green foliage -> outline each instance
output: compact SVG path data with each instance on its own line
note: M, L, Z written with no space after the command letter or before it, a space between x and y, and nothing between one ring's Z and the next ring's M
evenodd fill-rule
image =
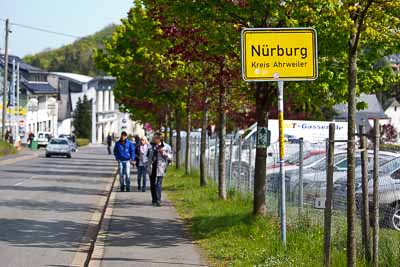
M72 122L74 129L74 133L77 137L78 138L84 138L89 139L91 136L91 126L92 120L91 101L87 99L87 98L85 94L83 100L79 98L75 109L73 113L73 122Z
M0 140L0 157L7 155L13 154L17 153L17 152L14 146L9 143L2 140Z
M86 138L77 138L76 141L78 147L82 147L88 145L90 142L90 140Z
M94 34L78 40L73 43L54 50L44 51L34 55L29 55L24 58L25 62L49 71L68 72L78 73L91 76L95 76L104 74L96 68L94 61L93 49L103 47L103 42L110 38L116 27L116 25L109 25L100 31Z

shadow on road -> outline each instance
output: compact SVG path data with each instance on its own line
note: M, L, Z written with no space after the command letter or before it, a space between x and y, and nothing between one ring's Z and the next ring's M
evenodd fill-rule
M92 213L96 211L96 206L94 205L79 203L66 202L56 201L39 201L19 199L16 199L11 201L0 201L0 207L13 208L24 210L46 211L65 212L87 212Z
M44 221L24 219L0 219L0 225L2 229L8 229L0 235L0 241L6 242L13 246L20 247L30 247L53 248L78 248L80 244L80 240L87 228L87 224L64 220Z
M62 193L76 195L95 195L102 196L106 194L106 191L98 189L82 188L69 187L61 186L15 186L10 186L4 185L6 186L0 186L0 191L16 191L37 192L41 192L41 191L45 192L45 191L53 193Z

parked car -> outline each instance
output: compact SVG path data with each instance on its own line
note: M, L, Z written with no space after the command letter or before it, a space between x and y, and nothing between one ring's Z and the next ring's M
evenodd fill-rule
M67 138L52 138L46 148L46 157L57 156L66 156L67 158L71 158L71 153L72 151L71 146Z
M37 137L38 148L42 147L46 147L48 145L50 138L51 140L52 134L49 132L38 132Z
M322 158L319 154L320 157L315 159L313 163L313 157L309 160L304 160L303 177L303 183L304 201L309 204L317 208L324 208L326 185L326 154ZM298 198L299 175L298 168L285 172L286 186L286 191L289 199L294 200ZM343 151L338 151L334 156L334 176L333 178L334 182L341 179L347 175L347 152ZM380 163L381 165L397 157L398 154L387 152L380 152ZM276 190L279 186L280 180L279 174L274 174L269 179L271 185L268 185L268 188L272 188ZM361 157L359 153L356 157L356 176L361 178ZM373 151L368 151L368 163L369 169L372 169L373 163ZM338 198L340 202L342 198Z

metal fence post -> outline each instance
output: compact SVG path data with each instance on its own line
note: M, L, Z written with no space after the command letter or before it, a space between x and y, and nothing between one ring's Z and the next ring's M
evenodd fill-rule
M210 153L211 155L210 146L210 138L207 134L207 149L206 153L207 159L207 178L211 177L210 159Z
M248 187L247 189L249 193L250 191L251 193L251 181L252 165L251 167L252 161L252 138L249 138L249 153L248 158L249 156L248 169L248 182L247 180L248 184L247 183Z
M242 147L241 138L239 135L238 140L238 161L239 161L238 165L238 169L237 186L237 190L240 191L241 177L242 179L241 175L242 169L241 171L242 165Z
M331 242L331 234L332 212L332 203L333 183L334 161L334 148L335 128L335 124L330 122L329 127L329 137L328 146L327 169L327 180L326 197L324 213L324 267L330 267L330 262L331 254L330 256Z
M228 190L230 189L232 182L232 167L233 151L233 143L234 139L233 134L230 139L230 146L229 150L230 154L229 158L228 173L228 187L227 185Z
M304 150L304 142L303 138L300 138L299 141L299 193L298 203L299 205L299 214L303 214L304 203L303 190L303 168Z
M214 166L214 181L217 181L218 177L217 178L218 174L218 163L217 165L218 161L218 137L216 137L215 140L215 149Z
M365 257L368 263L371 259L370 242L370 233L369 235L370 229L369 207L368 194L368 150L367 139L365 135L365 129L364 125L359 125L360 143L361 154L362 178L362 207L361 211L362 233L362 241L364 249Z
M376 267L379 265L379 193L378 189L379 183L379 145L380 139L379 120L374 118L374 154L373 177L373 266Z

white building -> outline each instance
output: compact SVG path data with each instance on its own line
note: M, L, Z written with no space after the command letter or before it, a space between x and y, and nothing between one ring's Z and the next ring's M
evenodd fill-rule
M389 123L394 126L394 127L398 132L400 129L400 104L395 98L391 98L387 100L384 106L384 110L385 114L389 117Z
M74 111L79 98L87 97L92 103L92 110L96 110L92 115L92 143L103 143L108 133L118 136L122 130L126 131L130 134L136 134L140 135L144 134L142 125L134 122L129 118L128 114L120 112L112 90L115 85L115 78L111 77L102 77L94 78L82 75L70 73L53 73L54 79L59 84L60 96L59 116L58 127L59 134L73 134L72 123L72 112Z

